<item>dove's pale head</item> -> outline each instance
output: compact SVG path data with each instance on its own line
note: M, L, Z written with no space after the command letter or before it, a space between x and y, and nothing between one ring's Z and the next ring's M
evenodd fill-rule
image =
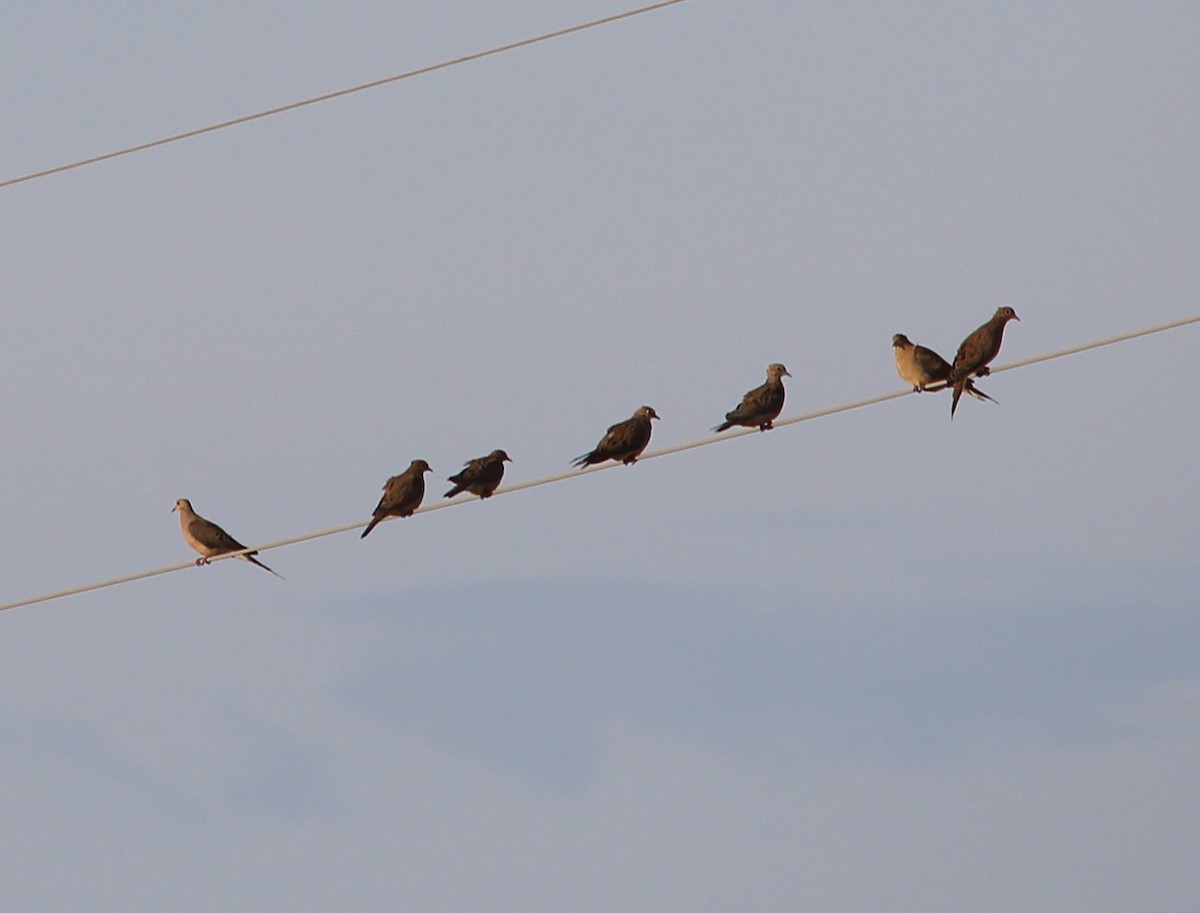
M433 471L430 466L424 459L416 459L411 462L409 470L413 472L422 473Z
M489 454L489 460L493 461L508 462L512 461L505 451L501 449L496 449Z
M913 345L906 335L902 334L894 334L892 338L892 346L898 348L906 348Z
M660 419L660 417L651 406L642 405L634 414L634 418L647 419Z
M773 363L767 367L767 380L774 381L778 380L784 376L791 377L791 375L783 364L779 363Z
M194 511L189 500L181 498L176 501L174 506L171 512L180 511L189 513Z
M1006 306L997 309L992 320L997 321L1006 322L1010 320L1020 320L1013 308Z

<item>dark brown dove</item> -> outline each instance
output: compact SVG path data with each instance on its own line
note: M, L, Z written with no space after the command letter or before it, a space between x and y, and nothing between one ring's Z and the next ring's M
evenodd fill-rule
M945 389L953 367L934 351L924 346L914 344L903 334L895 334L892 341L894 352L897 372L902 379L911 384L914 392L924 392L931 383L939 385L934 389ZM964 392L982 400L996 401L975 387L973 380L967 379Z
M783 376L792 377L783 364L773 363L767 369L766 382L745 394L738 407L726 414L724 422L712 429L716 432L722 432L733 426L758 427L760 431L770 430L773 426L773 420L781 413L785 399L785 391L782 380Z
M171 512L179 511L182 535L186 542L202 556L196 560L197 566L208 564L210 558L226 553L240 551L246 547L217 525L195 513L189 500L179 498ZM252 551L235 557L248 561L282 579L280 575L254 557L258 551Z
M365 538L380 521L392 516L403 517L411 516L421 504L425 492L424 473L432 470L426 460L416 459L411 462L409 467L399 475L389 478L383 487L383 495L373 513L373 517L359 538Z
M648 406L641 406L629 419L611 426L594 450L573 460L572 465L582 467L610 460L619 461L628 465L634 463L650 441L652 429L650 420L659 418L654 409Z
M1011 307L1000 307L988 322L979 327L964 340L957 351L949 382L954 388L951 409L952 418L968 379L973 375L982 377L989 373L988 365L998 354L1002 345L1004 329L1009 320L1020 319Z
M499 485L504 475L504 462L512 462L504 450L496 449L486 456L470 460L464 464L464 469L448 479L455 486L443 496L449 499L465 491L484 499L490 497Z

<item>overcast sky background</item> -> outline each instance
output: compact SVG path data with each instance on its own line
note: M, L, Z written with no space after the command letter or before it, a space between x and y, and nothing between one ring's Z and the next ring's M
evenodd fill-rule
M0 907L7 911L687 911L1188 911L1200 894L1200 647L1195 326L982 380L999 406L927 394L528 491L263 554L286 583L241 562L227 562L0 614ZM170 507L182 496L245 542L263 542L368 517L384 480L419 456L431 462L430 501L464 460L503 446L513 482L557 472L643 402L660 412L653 447L701 438L775 360L791 369L786 416L897 389L889 339L898 331L947 355L1001 304L1015 307L1000 362L1198 313L1200 218L1200 7L1193 3L692 3L223 132L1 190L5 328L0 336L3 538L0 602L190 559ZM610 0L240 3L6 3L0 33L0 180L624 10Z

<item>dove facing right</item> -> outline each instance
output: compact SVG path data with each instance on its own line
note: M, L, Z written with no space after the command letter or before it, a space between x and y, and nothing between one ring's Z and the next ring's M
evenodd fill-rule
M792 377L783 364L775 363L768 366L765 383L744 394L739 406L726 414L724 422L712 429L715 432L722 432L733 426L758 427L760 431L772 430L774 420L782 410L785 398L785 389L782 382L784 376Z
M481 500L491 496L502 481L504 473L504 462L512 462L504 450L496 449L486 456L466 461L463 470L447 479L455 485L443 497L452 498L465 491L477 495Z
M407 469L399 475L390 477L383 487L384 493L375 509L371 520L359 538L365 538L379 522L390 517L407 517L412 515L420 505L425 493L424 473L432 471L428 463L421 458L412 461Z
M1002 345L1004 329L1009 320L1021 320L1012 308L1005 306L997 309L993 317L966 337L957 351L949 381L954 389L951 408L952 418L968 378L972 375L983 377L989 373L988 365L998 354Z
M571 464L577 467L583 467L613 460L629 465L633 464L648 444L652 433L651 420L660 418L652 407L643 405L636 410L632 417L609 427L604 436L593 450L576 458Z

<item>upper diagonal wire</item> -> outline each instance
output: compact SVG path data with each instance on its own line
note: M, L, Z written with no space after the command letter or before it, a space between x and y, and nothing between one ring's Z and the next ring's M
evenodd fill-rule
M309 106L488 57L636 16L682 3L687 0L662 0L651 4L487 49L375 80L205 126L134 145L1 181L0 189L59 173L162 146Z

